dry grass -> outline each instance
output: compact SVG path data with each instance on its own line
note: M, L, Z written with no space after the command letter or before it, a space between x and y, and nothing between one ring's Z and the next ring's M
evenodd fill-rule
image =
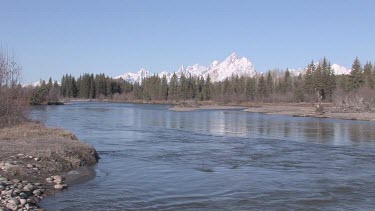
M91 165L97 163L98 155L93 147L78 140L74 134L61 129L51 128L47 128L41 124L28 122L17 126L2 128L0 131L0 161L12 161L12 156L16 156L19 154L23 154L41 159L38 162L33 159L27 160L24 164L29 163L40 167L40 172L36 175L29 175L34 172L14 170L12 174L16 174L17 178L25 178L29 180L32 180L31 176L35 179L44 178L52 174L57 174L68 171L75 168L86 165Z

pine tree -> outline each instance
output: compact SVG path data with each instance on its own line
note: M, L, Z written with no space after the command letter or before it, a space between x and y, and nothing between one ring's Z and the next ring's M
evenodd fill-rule
M202 80L204 84L203 91L204 100L210 100L211 98L211 80L209 75L208 73L205 84L204 81L204 80L202 76Z
M309 95L313 95L315 91L314 75L316 68L313 60L307 67L306 72L304 78L305 76L304 82L303 89L304 87L304 92L308 94Z
M297 103L298 102L303 102L304 100L304 89L302 76L300 73L299 75L295 81L294 82L294 88L295 86L294 93L294 97Z
M184 74L185 73L182 73L180 78L179 89L179 99L185 100L187 99L189 86L188 81Z
M266 92L267 90L267 95L273 94L274 90L274 85L272 76L270 71L268 71L266 85L267 89Z
M257 93L260 98L266 97L268 96L267 93L267 88L265 79L263 73L258 80Z
M174 100L178 100L178 79L176 73L173 73L170 83L169 88L169 96L168 94L169 99Z
M249 77L247 78L246 79L246 87L245 91L246 97L250 100L254 100L256 95L256 82L255 78Z
M163 75L163 77L161 83L161 90L160 88L161 92L161 99L163 100L167 100L168 98L168 84L167 80L166 75Z
M292 81L289 69L286 69L284 76L283 86L282 89L284 93L292 91L293 86L292 85Z
M358 56L353 63L349 77L348 86L349 90L356 90L359 88L364 84L363 71L362 67L358 58Z
M374 75L372 71L373 71L373 64L372 66L371 62L366 62L365 66L364 64L363 74L364 72L365 83L366 85L372 88L374 88L375 84L373 83L375 83L374 79Z

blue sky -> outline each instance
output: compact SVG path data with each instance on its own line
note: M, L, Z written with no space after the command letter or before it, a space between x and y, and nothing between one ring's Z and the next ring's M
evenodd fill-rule
M76 76L83 72L98 73L103 72L113 77L128 71L136 71L143 67L153 72L159 72L164 70L175 71L182 65L200 64L207 65L214 60L222 60L234 52L251 60L259 72L274 68L294 68L303 67L312 60L318 60L325 56L333 63L349 66L357 55L362 61L375 61L375 29L374 25L375 15L375 0L261 0L257 1L247 0L196 0L175 0L93 1L89 0L85 1L68 0L62 1L28 1L0 0L0 47L14 52L18 62L23 68L23 79L24 83L52 77L59 80L64 73L71 73Z

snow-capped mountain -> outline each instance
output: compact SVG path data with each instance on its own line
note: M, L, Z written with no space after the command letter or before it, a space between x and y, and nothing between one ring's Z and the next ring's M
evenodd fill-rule
M346 75L350 74L351 69L344 66L343 66L336 64L332 64L331 67L336 75ZM302 75L306 73L307 68L304 69L300 68L298 69L289 69L290 73L294 76L298 76L299 74L303 74ZM317 66L319 63L314 64Z
M181 77L182 73L187 77L191 76L195 77L199 77L203 76L205 79L209 74L211 81L216 82L225 80L233 75L244 76L255 76L257 73L254 68L253 63L248 59L244 57L238 57L236 53L233 53L222 62L214 60L208 67L197 64L185 67L186 66L182 66L177 70L173 72L164 71L157 74L162 77L164 74L169 82L175 72L177 77ZM114 78L121 78L127 81L132 83L137 82L141 82L143 78L148 77L154 75L148 71L142 68L137 73L128 72ZM351 69L337 64L332 64L331 66L334 71L336 75L350 74ZM289 69L292 76L297 76L300 74L305 74L307 68L299 68L297 69ZM282 70L279 74L283 74ZM318 65L319 61L315 64Z
M214 61L208 68L206 73L204 73L204 77L207 77L207 75L210 75L212 81L216 82L218 81L222 81L232 76L232 75L245 76L253 76L257 73L256 72L253 65L251 61L244 57L240 58L238 57L236 53L232 53L231 55L222 62Z
M115 79L123 78L122 79L124 80L132 83L137 82L141 82L143 78L144 78L148 77L152 75L149 71L143 68L137 72L135 73L129 72L119 76L116 76Z
M190 66L185 67L181 66L176 72L177 77L181 77L182 73L189 78L190 75L194 77L202 76L205 78L210 74L211 81L215 82L224 80L229 77L233 75L246 76L254 76L256 73L253 65L251 61L244 57L239 58L236 53L232 53L228 58L221 62L217 61L214 61L207 67L197 64ZM133 73L129 72L119 76L114 77L117 78L121 78L127 81L132 83L136 82L140 82L144 78L152 75L150 72L144 69L140 69L137 73ZM163 71L157 75L161 76L165 75L169 82L174 72Z
M350 74L351 70L351 69L344 66L341 66L337 64L332 64L331 67L334 71L335 74L338 75L346 75Z
M38 80L40 81L36 81L32 83L28 84L21 85L24 87L35 87L43 85L42 84L42 80ZM61 86L61 82L57 82L59 86ZM49 81L45 82L48 83L48 82Z

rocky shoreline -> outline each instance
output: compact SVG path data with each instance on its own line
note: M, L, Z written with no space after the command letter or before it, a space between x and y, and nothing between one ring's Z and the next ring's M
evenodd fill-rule
M99 157L93 147L80 141L70 132L55 128L47 128L43 125L35 123L26 123L21 125L8 128L4 128L0 129L0 211L45 210L38 206L38 202L46 196L51 195L64 190L71 184L77 183L77 181L82 181L92 177L92 171L86 169L98 162Z

